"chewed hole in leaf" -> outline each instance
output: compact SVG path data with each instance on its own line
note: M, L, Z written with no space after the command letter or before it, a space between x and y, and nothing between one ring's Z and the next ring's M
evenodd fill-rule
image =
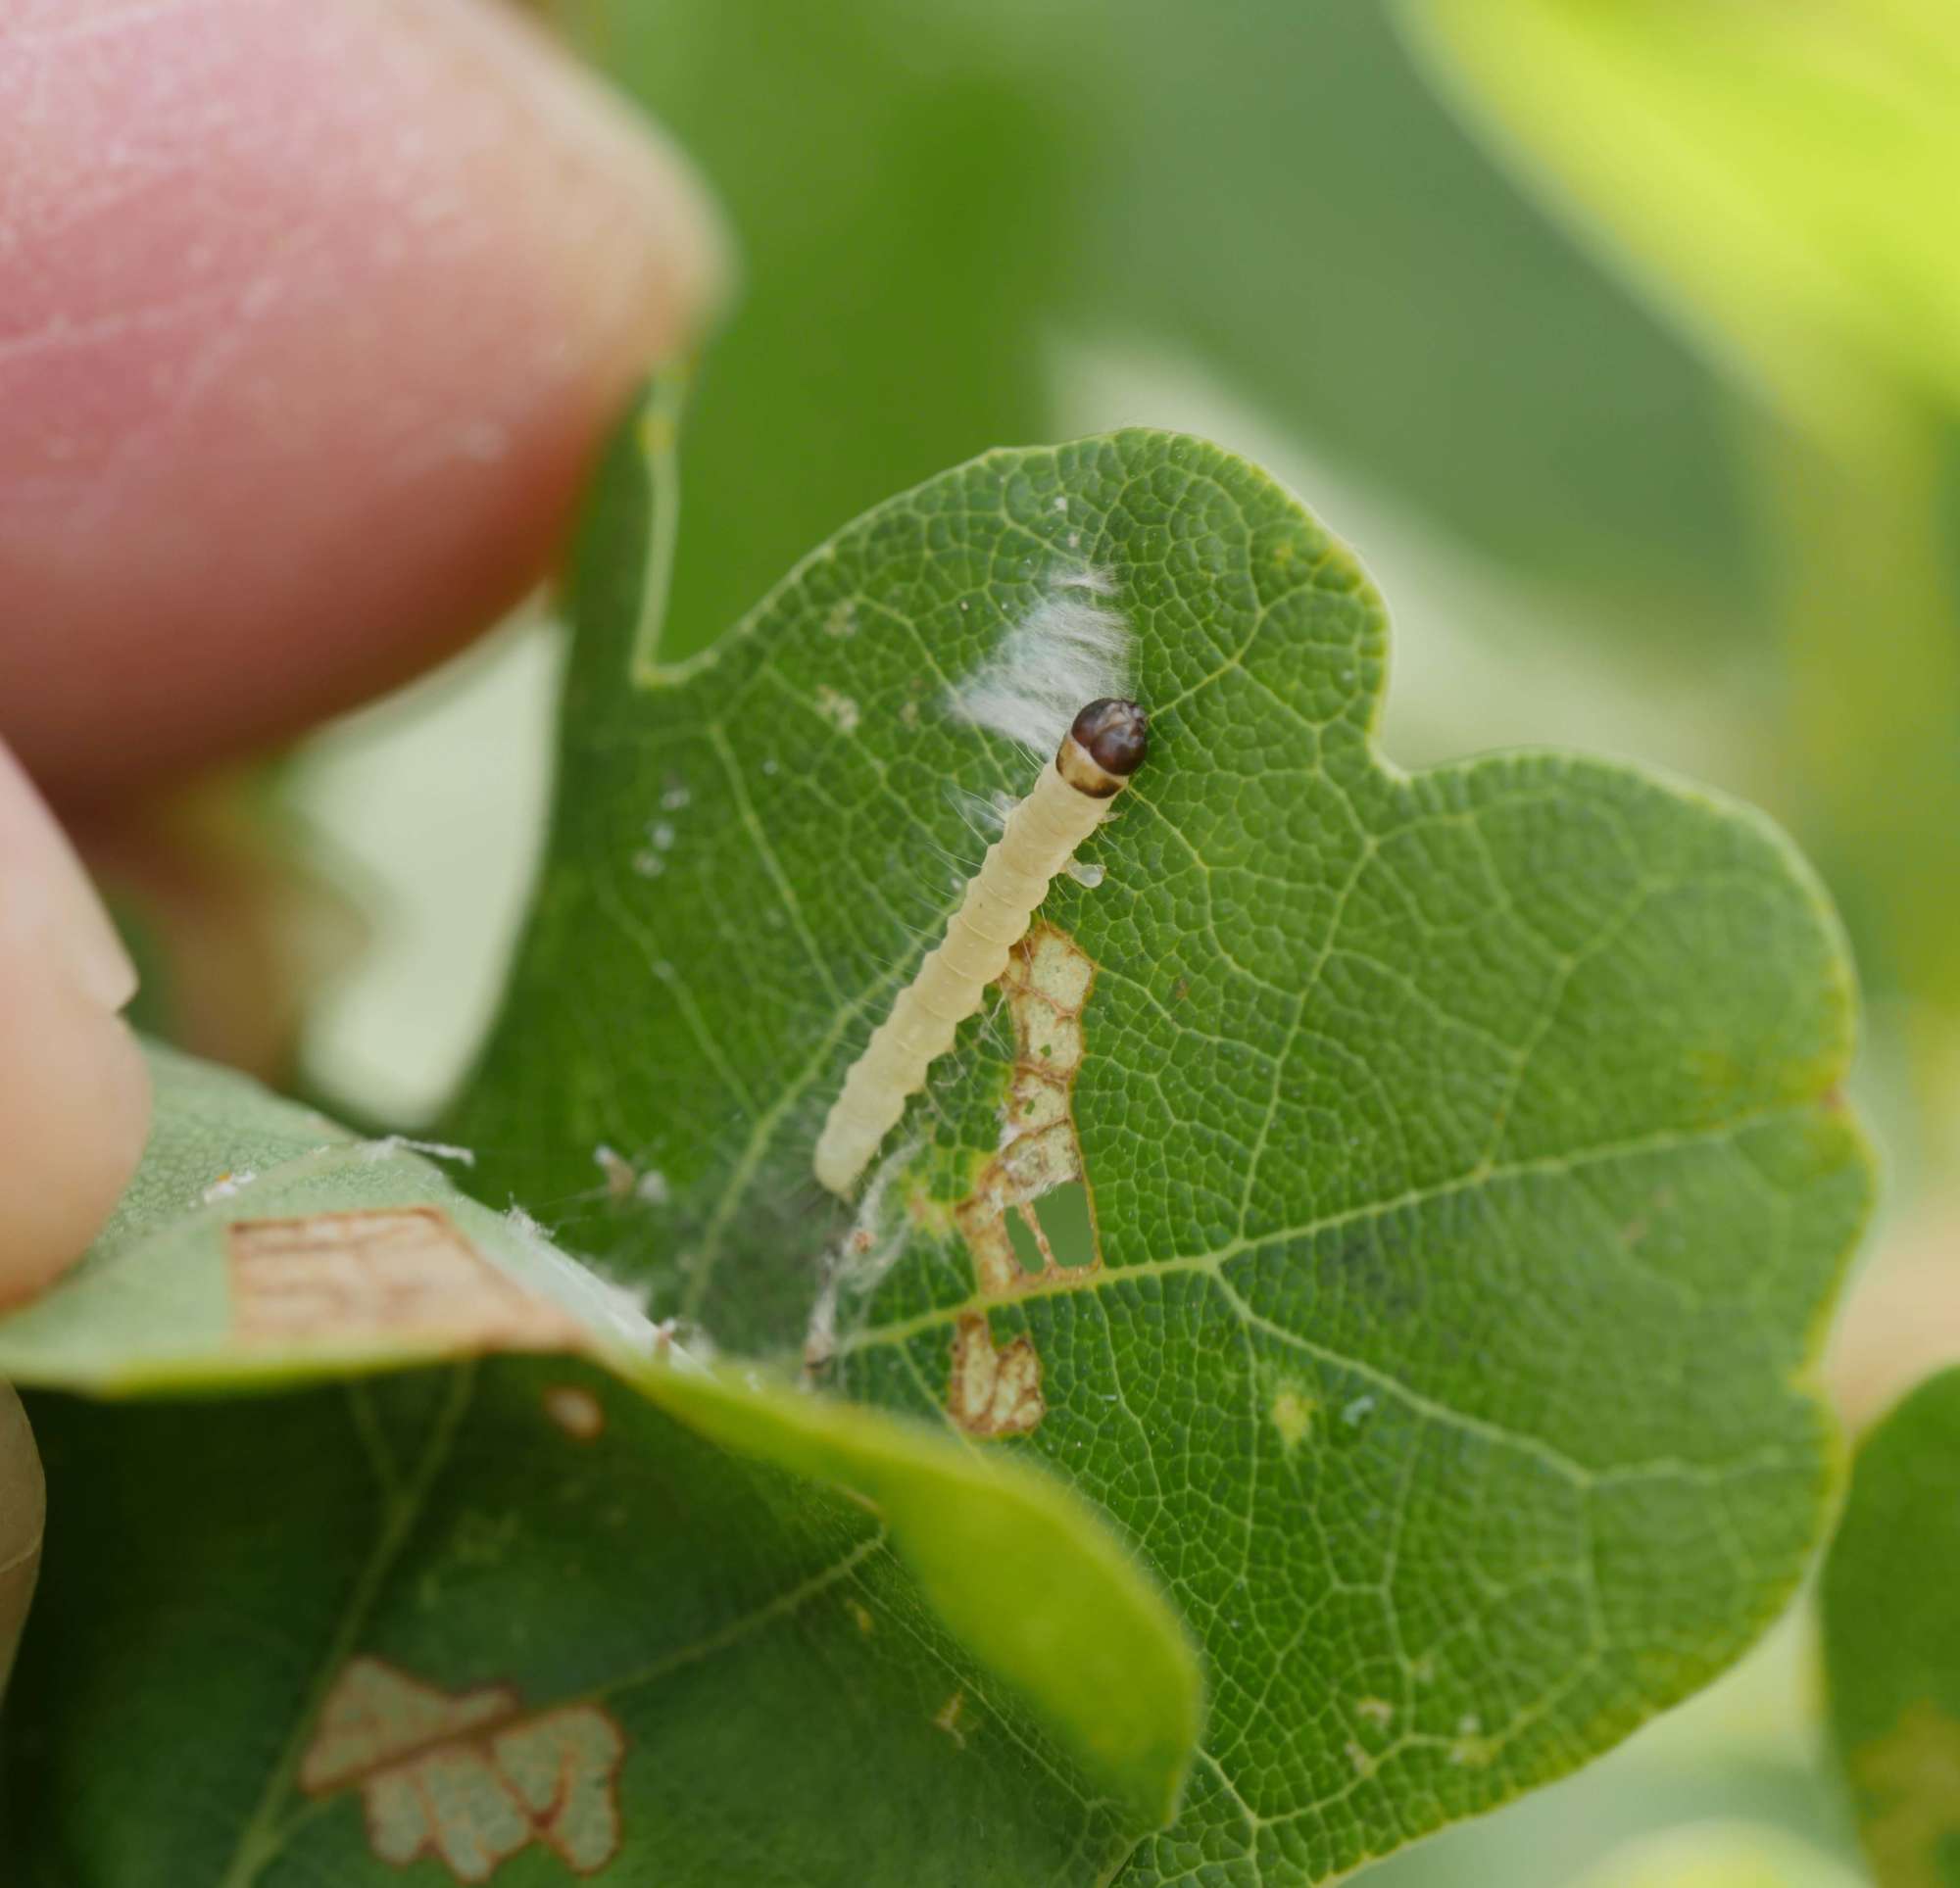
M1089 1265L1095 1258L1094 1232L1087 1186L1080 1182L1069 1182L1017 1208L1005 1221L1009 1240L1025 1274L1038 1276L1053 1268L1067 1270Z

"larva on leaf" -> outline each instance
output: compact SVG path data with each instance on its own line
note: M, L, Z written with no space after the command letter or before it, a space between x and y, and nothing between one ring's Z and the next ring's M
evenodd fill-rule
M884 1137L898 1121L908 1098L922 1087L929 1064L951 1047L957 1026L979 1008L986 987L999 978L1054 878L1105 815L1114 798L1147 757L1148 717L1136 702L1103 697L1082 708L1032 791L1007 813L1002 836L989 849L942 942L930 952L848 1074L817 1142L813 1165L817 1180L835 1194L848 1196Z

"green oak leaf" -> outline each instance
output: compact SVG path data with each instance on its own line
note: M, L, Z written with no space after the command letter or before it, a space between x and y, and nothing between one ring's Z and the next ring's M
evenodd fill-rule
M1723 1669L1783 1606L1817 1536L1832 1478L1831 1428L1809 1381L1820 1329L1871 1190L1866 1147L1837 1094L1855 1026L1851 973L1820 890L1783 838L1748 811L1628 768L1565 754L1506 755L1406 776L1373 749L1387 652L1383 607L1348 555L1264 474L1211 445L1148 431L983 457L880 507L822 546L705 655L663 663L663 584L675 519L672 413L662 393L615 442L579 551L560 785L548 856L503 1015L444 1134L477 1149L472 1189L528 1206L730 1347L810 1359L857 1399L1001 1431L1088 1493L1170 1590L1207 1652L1211 1701L1202 1756L1178 1824L1139 1844L1123 1881L1317 1881L1569 1770ZM812 1141L847 1068L960 896L989 796L1025 792L1036 761L947 717L946 692L1058 592L1121 612L1135 638L1152 755L1083 856L1102 883L1054 882L1043 922L1092 968L1071 1106L1087 1186L1053 1193L1054 1266L983 1283L957 1211L994 1182L1016 1054L1052 1046L990 1002L911 1107L860 1207L831 1202L810 1181ZM969 1362L1040 1370L1039 1403L976 1426Z
M0 1370L24 1383L180 1399L123 1405L36 1397L56 1522L8 1713L10 1850L32 1884L279 1884L390 1878L384 1864L427 1847L466 1881L513 1855L512 1879L549 1881L621 1861L674 1882L1070 1882L1107 1869L1174 1808L1200 1710L1196 1667L1162 1599L1079 1500L1049 1478L891 1419L702 1361L650 1325L633 1299L554 1250L525 1219L478 1206L409 1145L362 1139L236 1076L156 1050L157 1126L142 1169L105 1234L62 1287L0 1323ZM507 1780L562 1760L577 1784L562 1821L516 1815ZM489 1693L499 1770L415 1715L464 1710ZM386 1740L337 1767L319 1754L362 1700L385 1720ZM424 1815L401 1765L442 1760Z
M1960 248L1941 237L1960 190L1960 11L1947 0L1820 0L1796 9L1649 0L1401 0L1414 38L1471 120L1515 157L1518 172L1589 240L1619 255L1627 272L1716 367L1766 396L1792 421L1758 442L1754 477L1784 598L1780 773L1796 788L1806 837L1855 919L1869 975L1909 991L1918 1009L1910 1049L1929 1110L1940 1111L1960 1015L1956 875L1924 866L1948 852L1960 813L1954 701L1960 700L1960 596L1954 585L1953 420L1960 414ZM1875 664L1847 623L1883 623L1886 659Z
M1915 1389L1864 1441L1856 1457L1847 1503L1827 1561L1821 1585L1824 1648L1834 1743L1852 1789L1863 1843L1881 1888L1949 1888L1960 1883L1960 1601L1954 1575L1960 1559L1960 1369L1942 1372Z

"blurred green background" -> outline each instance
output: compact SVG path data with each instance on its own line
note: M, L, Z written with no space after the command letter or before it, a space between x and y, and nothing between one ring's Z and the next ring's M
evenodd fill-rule
M1890 1203L1837 1346L1833 1385L1857 1423L1960 1340L1960 9L1939 0L1412 0L1398 9L1361 0L943 0L928 9L892 0L559 0L550 23L675 133L721 196L743 252L742 291L703 365L687 437L672 631L684 649L710 641L809 547L861 508L973 453L1141 421L1202 432L1270 465L1363 555L1397 623L1386 749L1404 765L1520 742L1583 746L1688 772L1768 806L1824 869L1854 937L1870 1011L1860 1087L1888 1150ZM297 799L368 919L367 950L308 1019L304 1054L314 1084L401 1123L431 1111L490 1008L541 825L558 633L540 609L445 675L317 739L295 764ZM1797 1619L1728 1681L1577 1778L1367 1872L1371 1883L1821 1883L1858 1880L1838 1790L1820 1765L1808 1622Z

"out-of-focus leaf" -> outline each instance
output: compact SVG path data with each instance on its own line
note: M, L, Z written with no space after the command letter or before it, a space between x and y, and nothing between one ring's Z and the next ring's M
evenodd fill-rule
M1946 0L1825 0L1770 6L1736 0L1404 0L1407 13L1464 98L1563 196L1611 233L1684 321L1735 372L1763 383L1802 418L1852 440L1892 422L1895 398L1960 411L1960 247L1950 236L1960 186L1960 13Z
M1781 558L1788 678L1764 722L1783 749L1786 801L1845 899L1872 973L1921 1004L1912 1042L1921 1096L1935 1122L1950 1114L1960 1048L1960 980L1950 942L1960 911L1960 627L1952 558L1951 446L1960 406L1960 248L1947 235L1960 195L1960 11L1944 0L1814 0L1790 7L1719 0L1404 0L1414 36L1473 118L1519 157L1522 172L1620 262L1730 376L1767 392L1799 436L1770 439L1755 456L1765 519Z
M1384 6L1240 0L1197 13L1173 0L1144 0L1099 12L1100 35L1077 70L1110 74L1093 134L1110 191L1081 234L1098 264L1084 323L1194 350L1257 406L1456 539L1562 595L1583 598L1569 634L1605 621L1641 642L1744 635L1764 617L1751 527L1728 444L1729 403L1707 371L1517 193L1411 68Z
M1054 432L1054 341L1142 343L1196 359L1439 527L1639 632L1683 641L1743 634L1765 615L1750 535L1727 448L1723 394L1703 367L1522 201L1413 72L1380 7L1238 0L1197 11L1162 0L923 8L874 0L789 11L763 0L564 0L559 15L592 58L674 128L726 201L746 261L740 305L710 358L688 441L687 535L678 562L671 654L683 654L753 603L792 559L858 510L974 451ZM1147 404L1097 424L1157 419Z
M736 0L568 0L561 15L590 55L676 132L725 203L740 244L743 278L735 313L705 363L690 429L685 548L674 574L675 655L750 605L793 560L854 514L955 460L1002 440L1045 433L1044 344L1088 184L1070 140L1061 83L1038 40L1017 54L949 9L898 8L853 0L807 9Z
M1948 1370L1919 1387L1869 1436L1858 1453L1847 1504L1822 1580L1824 1646L1834 1742L1852 1790L1863 1840L1880 1888L1941 1888L1960 1883L1960 1370Z
M1858 1877L1829 1856L1775 1829L1727 1822L1701 1824L1635 1842L1585 1876L1578 1888L1857 1888Z

